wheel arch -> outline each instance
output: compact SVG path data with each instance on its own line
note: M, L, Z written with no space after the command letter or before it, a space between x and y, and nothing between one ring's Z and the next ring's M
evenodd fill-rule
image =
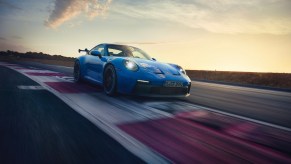
M85 60L83 56L79 56L81 57L76 58L74 62L74 66L77 61L79 64L81 77L82 79L85 72L84 67L84 60Z
M122 66L123 62L122 64L123 59L121 58L116 58L112 60L111 60L104 64L103 68L102 77L102 82L103 84L103 79L105 70L108 65L112 65L114 68L118 78L118 70L121 70Z

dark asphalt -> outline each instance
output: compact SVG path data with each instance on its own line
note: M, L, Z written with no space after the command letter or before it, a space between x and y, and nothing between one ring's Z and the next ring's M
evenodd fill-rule
M181 100L208 107L216 109L222 111L234 114L277 125L285 127L291 128L291 92L278 91L274 90L264 89L258 89L251 87L243 87L212 83L192 81L191 95L189 97L181 99ZM31 66L55 71L64 73L69 76L72 76L73 69L69 67L56 66L48 65L32 62L22 62L18 64L23 64L27 66ZM130 98L139 101L138 98ZM153 100L150 97L149 100ZM154 100L157 101L156 97Z
M257 120L285 127L291 128L291 92L274 91L268 90L234 86L218 84L201 82L192 82L191 95L190 97L186 99L188 101L192 103L198 104L216 109L222 111Z
M0 164L11 163L74 163L78 164L93 163L144 163L128 151L118 143L64 103L51 93L45 90L21 90L16 87L20 85L31 86L37 86L38 84L21 74L7 68L0 66L0 156Z

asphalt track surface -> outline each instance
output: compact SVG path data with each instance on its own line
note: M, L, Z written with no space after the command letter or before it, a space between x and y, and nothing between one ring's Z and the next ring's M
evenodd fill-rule
M33 90L19 89L18 86L39 86L39 84L24 76L19 73L7 68L0 66L0 73L1 77L0 82L0 164L11 163L74 163L78 164L83 163L143 163L143 162L102 131L97 128L90 122L73 110L67 105L47 90Z
M285 127L291 128L291 92L278 91L274 90L262 89L247 87L235 86L219 84L211 83L204 82L192 81L191 95L187 98L181 101L185 101L216 109L220 111L226 112L269 123ZM69 67L47 65L31 62L27 62L25 63L21 63L28 66L32 66L40 68L47 69L63 73L71 77L74 69ZM139 98L136 98L136 101L147 101L147 99L140 100Z
M33 131L24 130L15 125L0 129L6 129L7 138L12 138L11 143L15 140L13 136L20 140L14 145L24 147L22 152L15 150L11 153L5 152L7 157L2 158L8 160L14 159L20 155L21 159L33 159L32 163L47 159L59 161L63 163L73 163L84 158L87 159L83 163L91 163L92 157L97 161L112 163L121 160L116 163L138 163L138 159L127 151L128 150L148 163L277 163L290 163L291 146L290 111L291 100L290 93L277 91L217 84L212 83L192 82L191 97L180 99L163 99L139 97L120 95L116 97L109 97L104 94L101 87L88 84L77 85L71 82L72 78L72 68L59 66L54 66L28 62L15 64L1 64L10 69L21 76L25 75L38 83L26 83L13 76L2 83L8 91L13 90L5 86L17 82L17 92L41 92L35 99L37 100L44 96L43 91L55 98L46 98L48 105L44 102L39 103L34 110L27 109L26 112L30 113L36 110L36 114L52 104L62 104L67 107L62 107L56 111L54 106L50 112L40 116L33 114L34 122L50 119L37 128L28 119L22 120L25 128L32 126ZM47 133L57 125L63 127L65 131L53 131L57 137L69 141L50 147L44 144L41 148L34 146L30 149L25 148L32 143L39 143L39 134ZM92 130L97 131L104 135L100 139L88 131L83 130L87 128L80 127L81 131L72 128L73 121L69 123L62 122L71 119L77 122L89 120L88 125L92 126ZM7 104L6 109L18 109L14 106L25 106L13 99L9 101L1 101L1 107ZM10 117L2 116L4 121L16 122L26 115L12 113ZM63 116L69 111L76 114L75 119L69 114L65 120ZM35 90L22 89L18 86L34 86ZM30 94L18 100L34 99ZM78 149L78 146L84 147L84 142L87 144L85 151ZM57 140L46 138L45 142L51 143ZM4 145L2 150L9 150L11 145ZM80 136L89 137L86 141L80 141ZM68 129L74 129L76 133L71 133ZM1 142L6 143L4 138ZM69 138L79 138L74 140ZM71 152L71 148L76 151ZM104 154L100 155L101 150ZM36 87L41 84L40 88Z

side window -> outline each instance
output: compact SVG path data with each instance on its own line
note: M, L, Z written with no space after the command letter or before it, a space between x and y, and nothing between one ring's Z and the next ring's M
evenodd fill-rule
M103 57L105 54L104 49L104 45L100 45L95 47L89 52L96 50L100 52Z
M141 58L144 59L145 58L144 55L137 51L132 51L133 57L137 58Z
M109 57L110 56L124 56L124 52L121 50L116 49L112 48L108 48Z

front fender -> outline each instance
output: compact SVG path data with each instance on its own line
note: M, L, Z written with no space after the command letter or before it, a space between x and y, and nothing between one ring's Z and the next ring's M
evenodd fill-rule
M106 63L104 63L103 70L103 75L105 69L109 64L113 65L116 71L117 79L117 91L121 93L130 93L136 84L137 74L139 73L131 71L125 68L124 63L125 58L114 58L112 59L108 59ZM103 76L102 78L102 83L103 81Z

